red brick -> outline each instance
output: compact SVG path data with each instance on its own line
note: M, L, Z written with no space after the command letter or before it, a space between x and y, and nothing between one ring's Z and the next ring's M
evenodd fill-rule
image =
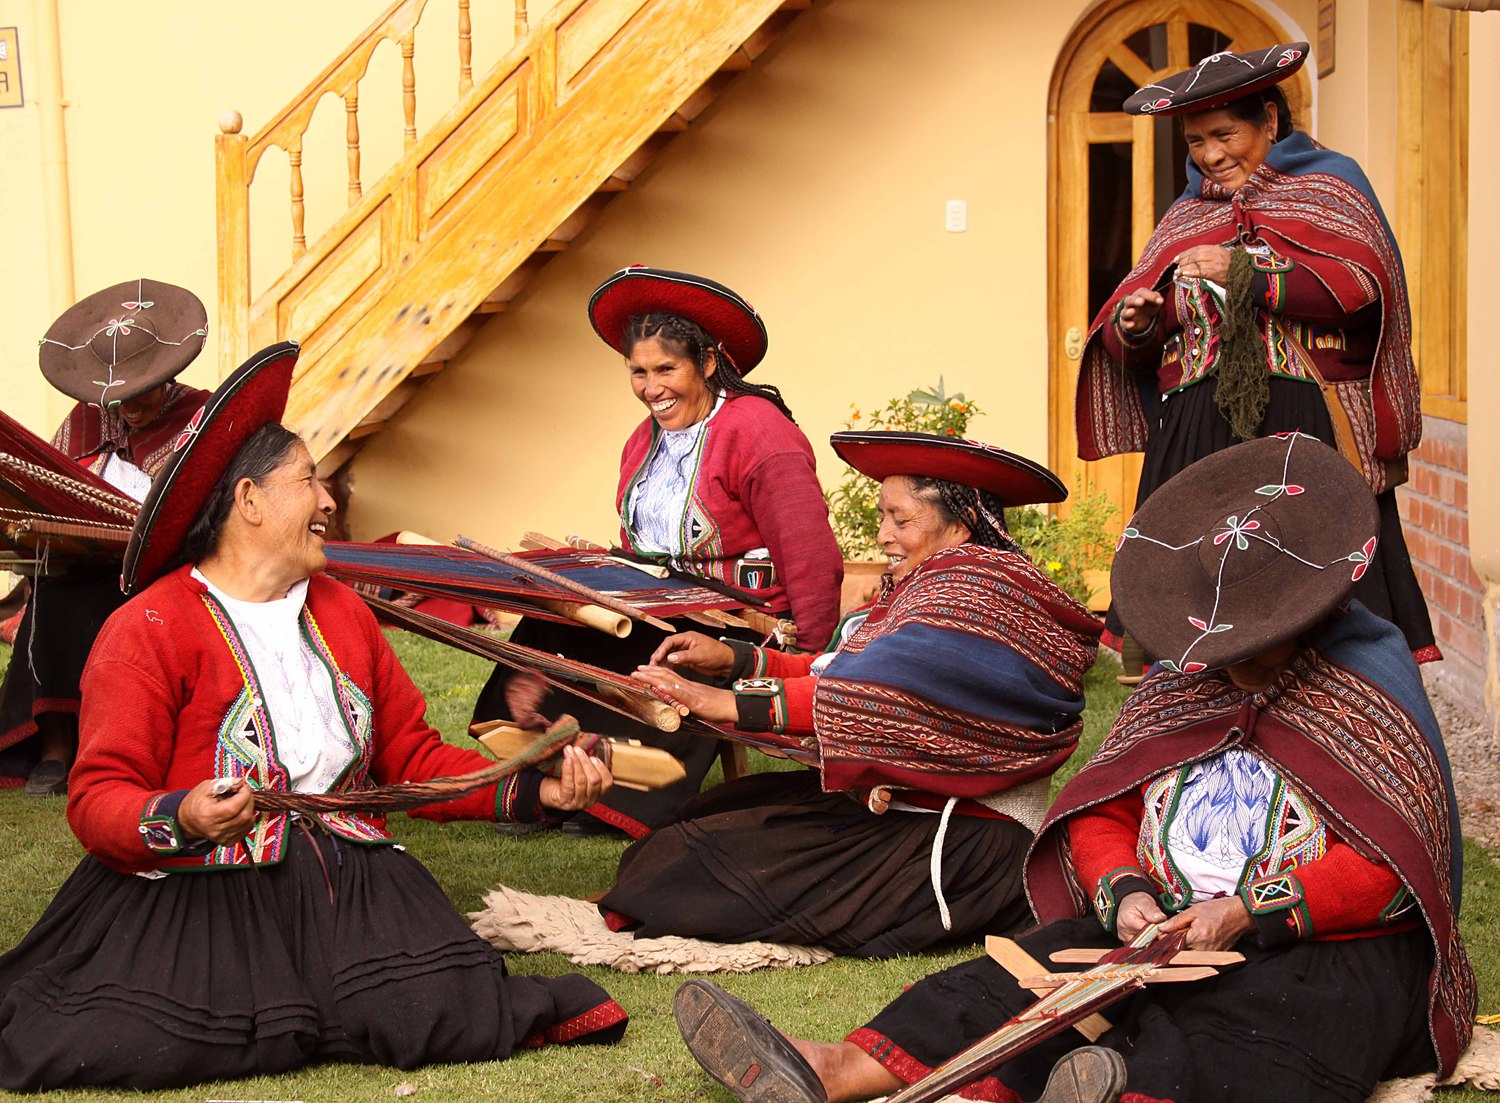
M1453 499L1454 507L1467 512L1468 496L1468 485L1467 476L1455 479Z
M1483 593L1483 584L1474 569L1472 559L1466 554L1461 558L1460 569L1457 576L1460 583L1467 589L1477 594Z
M1412 467L1411 471L1410 486L1414 492L1429 497L1438 497L1439 477L1437 471L1432 467L1426 464L1417 464Z
M1476 595L1466 590L1460 593L1457 612L1462 623L1477 630L1480 623L1480 603Z
M1440 640L1440 645L1446 649L1451 647L1453 651L1477 666L1483 667L1485 660L1483 639L1480 632L1466 625L1454 625L1450 630L1452 634L1449 638Z

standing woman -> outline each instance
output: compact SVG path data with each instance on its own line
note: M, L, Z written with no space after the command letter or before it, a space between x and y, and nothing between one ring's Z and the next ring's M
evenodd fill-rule
M1421 437L1420 387L1411 352L1411 320L1401 257L1381 208L1360 166L1298 132L1278 83L1295 74L1307 57L1305 41L1241 54L1217 53L1189 70L1138 90L1123 106L1129 114L1181 115L1189 153L1187 189L1164 215L1134 268L1095 318L1082 361L1075 407L1081 459L1090 460L1128 451L1145 451L1137 508L1164 482L1196 460L1243 440L1290 431L1308 433L1341 450L1377 495L1380 523L1376 560L1355 588L1355 596L1376 614L1397 624L1418 661L1441 659L1404 540L1393 488L1406 478L1406 458ZM1111 612L1110 631L1118 640L1119 622Z
M590 322L603 341L624 357L633 393L649 412L624 445L616 497L624 550L763 600L768 610L796 622L796 648L817 652L828 643L838 619L842 558L830 527L811 447L775 386L747 383L745 378L764 358L769 337L755 308L730 289L704 277L635 265L613 274L596 289L589 303ZM586 832L598 821L638 837L674 819L683 803L697 793L715 755L715 743L695 736L666 736L608 711L568 703L586 729L639 738L670 750L685 762L687 778L652 794L616 790L574 822ZM513 637L517 642L625 673L647 661L665 637L638 624L626 642L565 626L526 620ZM480 695L475 719L508 715L503 692L507 679L497 671Z
M172 454L173 444L209 395L174 380L198 355L206 338L206 311L201 301L187 289L141 278L98 291L67 310L52 325L40 343L39 362L45 379L77 402L52 439L52 445L136 501L144 500L154 475ZM80 676L94 639L105 619L122 601L115 566L69 564L36 576L0 695L0 773L24 775L27 796L48 796L66 793L68 772L76 750Z

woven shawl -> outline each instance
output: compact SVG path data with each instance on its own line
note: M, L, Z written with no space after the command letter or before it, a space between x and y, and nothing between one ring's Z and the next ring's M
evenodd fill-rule
M813 715L825 790L852 790L886 786L958 797L981 798L1049 775L1072 753L1082 729L1083 677L1096 658L1100 625L1088 612L1041 575L1025 555L967 544L931 555L882 598L817 680Z
M1457 925L1462 883L1462 858L1457 807L1446 754L1418 672L1398 629L1355 604L1297 659L1271 690L1253 697L1235 688L1221 671L1188 675L1154 672L1127 702L1112 731L1087 765L1063 788L1037 836L1026 867L1027 894L1040 920L1090 914L1090 886L1082 886L1070 861L1068 820L1079 812L1112 799L1171 769L1212 756L1233 745L1250 746L1313 800L1341 838L1366 857L1390 866L1416 898L1436 952L1429 987L1429 1033L1444 1076L1469 1042L1477 1000L1476 984Z
M1158 400L1155 376L1131 372L1110 358L1101 336L1122 297L1143 286L1152 287L1178 254L1194 245L1231 245L1241 238L1265 243L1280 255L1317 255L1329 291L1351 313L1372 299L1380 302L1380 331L1368 383L1340 386L1340 398L1350 410L1358 448L1369 478L1378 482L1383 461L1399 459L1421 441L1420 385L1411 353L1411 317L1403 267L1392 233L1367 178L1354 160L1319 146L1301 131L1272 146L1266 160L1232 196L1208 179L1189 160L1187 189L1164 215L1135 266L1094 320L1082 359L1074 407L1080 459L1092 460L1145 448L1149 410Z
M82 402L77 403L54 435L53 446L78 462L91 467L96 459L110 453L118 453L153 477L172 453L176 438L209 396L208 392L173 381L168 385L160 414L154 422L140 430L131 430L117 410Z

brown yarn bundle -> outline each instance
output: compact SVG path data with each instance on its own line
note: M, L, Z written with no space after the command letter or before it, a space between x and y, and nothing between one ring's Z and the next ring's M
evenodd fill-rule
M257 812L289 812L314 813L359 811L383 814L456 799L548 759L577 738L581 728L572 716L563 716L518 754L473 773L421 782L408 782L342 793L303 793L278 790L254 790L254 800Z
M1251 293L1254 274L1249 255L1243 247L1237 246L1231 252L1221 328L1221 343L1216 365L1217 385L1215 400L1237 438L1245 442L1256 437L1270 397L1269 376L1266 366L1265 350L1256 326L1256 312Z

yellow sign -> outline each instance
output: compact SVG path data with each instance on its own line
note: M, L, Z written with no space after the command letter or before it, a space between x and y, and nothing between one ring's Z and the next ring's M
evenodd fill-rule
M2 27L0 31L0 108L19 107L23 106L23 99L17 29L13 27Z

